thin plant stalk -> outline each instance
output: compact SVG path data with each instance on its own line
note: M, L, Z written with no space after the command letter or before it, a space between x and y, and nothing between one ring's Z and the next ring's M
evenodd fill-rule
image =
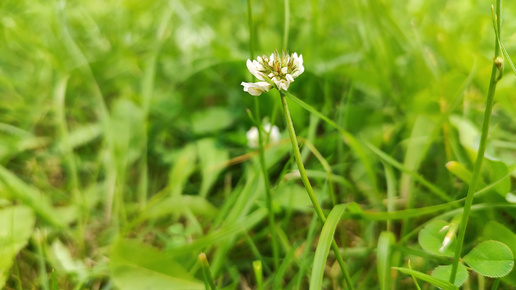
M289 132L290 137L294 155L298 168L301 178L311 201L313 205L318 216L322 223L326 223L326 217L323 212L321 207L318 202L315 196L313 189L307 176L306 171L302 162L302 159L295 131L288 106L284 93L280 90L278 90L280 94L283 109L287 128ZM337 245L334 239L332 242L332 248L339 264L343 272L346 283L349 289L354 289L351 279Z
M252 60L254 57L254 41L255 37L254 34L254 30L252 14L252 0L249 0L247 1L248 5L248 22L250 39L249 50L250 56Z
M284 0L284 25L283 44L283 50L287 51L288 41L289 36L290 10L289 0Z
M496 278L498 279L495 279L492 285L492 286L491 290L497 290L499 286L500 282L500 278Z
M453 283L455 280L457 272L459 260L462 250L469 216L473 201L476 186L480 178L480 173L486 149L491 115L494 102L494 98L496 86L502 75L503 71L503 59L500 58L500 46L497 38L495 41L495 56L493 60L492 70L488 93L486 102L486 106L482 128L480 142L472 177L469 187L459 228L458 240L452 265L452 269L449 281ZM501 0L497 0L495 18L497 26L497 33L500 33L501 23Z

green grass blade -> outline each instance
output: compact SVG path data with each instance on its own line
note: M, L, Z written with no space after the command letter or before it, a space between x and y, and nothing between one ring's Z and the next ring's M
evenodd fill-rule
M320 118L328 124L338 130L342 135L347 144L351 147L362 163L371 182L372 187L377 191L377 180L376 173L368 154L363 145L352 135L337 124L308 104L286 91L282 91L283 94L296 103L311 113L315 115Z
M328 216L326 221L323 227L316 250L312 271L310 283L310 289L322 289L322 285L324 270L331 245L333 240L333 236L335 232L338 223L341 217L344 213L347 205L341 204L334 207Z
M380 235L378 240L377 253L377 267L380 287L382 290L386 290L391 289L391 265L392 245L394 244L395 240L393 233L384 231Z
M453 284L447 281L442 280L421 272L406 268L397 267L393 267L393 269L395 269L403 273L408 274L427 282L435 286L445 290L458 290L459 288Z
M47 196L38 192L38 190L28 185L12 173L2 166L0 164L0 181L9 189L11 197L19 200L26 205L30 207L43 219L54 226L61 228L65 226L62 220L56 215L51 203Z

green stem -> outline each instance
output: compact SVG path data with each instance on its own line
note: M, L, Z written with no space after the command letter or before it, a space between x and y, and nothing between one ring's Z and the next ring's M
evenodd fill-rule
M451 284L455 281L459 260L462 250L467 225L475 191L475 188L479 180L483 160L487 144L487 140L491 115L494 102L494 98L497 82L499 81L503 68L497 62L500 55L500 49L499 42L495 39L495 56L493 60L492 70L489 88L486 103L486 107L484 117L480 142L471 182L470 182L459 229L458 241L455 252L450 279ZM496 9L498 32L500 32L501 24L501 0L497 0Z
M279 91L284 112L286 124L290 137L294 155L299 171L302 180L311 201L313 205L318 216L322 223L326 223L326 218L316 198L312 187L307 176L306 171L302 162L302 159L295 131L286 99L284 94L280 89ZM343 272L346 283L350 289L354 289L350 276L346 268L338 247L334 239L332 242L332 248L339 264Z
M254 38L255 38L254 34L254 30L252 14L252 0L248 0L248 19L249 31L250 43L249 48L250 58L253 59L254 59Z
M500 278L496 278L498 279L495 279L493 284L491 290L497 290L499 286L500 282Z
M288 42L289 34L289 29L290 15L289 0L284 0L284 26L283 45L283 50L286 51L287 51Z
M268 218L272 241L273 260L275 269L279 268L279 254L275 221L273 208L272 203L272 195L270 187L270 183L266 166L264 148L264 131L261 122L260 109L258 97L255 97L255 111L256 125L258 129L259 151L259 160L265 187L266 193L266 203L268 211Z

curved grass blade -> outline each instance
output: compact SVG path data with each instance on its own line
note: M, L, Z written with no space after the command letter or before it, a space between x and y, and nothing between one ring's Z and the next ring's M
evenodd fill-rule
M445 290L458 290L459 288L453 284L447 281L436 278L424 273L410 269L406 268L397 267L393 267L393 269L395 269L403 273L414 276L415 277L427 282L433 285Z
M352 135L337 124L308 104L286 91L282 91L283 94L296 103L311 113L315 115L320 118L328 124L338 130L343 136L346 142L353 150L361 161L371 182L373 188L377 191L377 180L375 170L369 157L366 151L360 142Z
M334 234L338 223L341 217L344 213L346 209L347 204L341 204L334 207L328 216L326 221L321 232L314 259L314 263L312 269L310 284L310 289L322 289L322 283L325 265L333 239Z
M385 231L380 234L378 241L377 252L378 278L379 276L380 289L391 289L391 262L392 246L395 242L395 238L392 232L387 232Z

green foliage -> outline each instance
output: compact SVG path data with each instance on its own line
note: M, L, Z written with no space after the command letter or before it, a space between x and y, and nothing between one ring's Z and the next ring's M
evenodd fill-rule
M25 247L34 229L35 219L34 212L29 208L25 206L13 206L1 209L0 210L0 280L0 287L4 287L7 280L9 271L13 264L14 258L18 253L18 252Z
M440 220L436 220L429 223L419 232L418 239L420 246L426 251L434 255L452 257L454 248L455 240L452 240L450 245L446 247L443 247L443 242L448 232L450 225L446 221Z
M464 257L464 262L468 264L473 270L484 276L497 278L505 276L510 272L511 272L514 266L514 257L512 252L508 246L498 241L486 241L479 244Z
M406 268L395 267L393 268L403 273L411 275L416 278L420 279L442 289L457 289L459 288L455 285L451 283L441 279L429 275L421 272Z
M111 251L111 255L110 268L115 285L123 289L186 289L203 289L203 284L192 276L184 267L181 262L177 261L170 257L165 255L154 249L135 241L126 240L115 243Z
M391 289L391 276L392 254L393 250L392 247L395 241L394 235L390 232L382 232L379 237L378 242L377 253L378 273L380 285L380 289Z
M344 274L329 247L336 247L356 289L409 289L434 287L457 289L463 282L472 289L488 289L494 280L468 278L466 265L478 275L497 278L502 289L516 286L516 272L511 270L516 252L514 171L516 162L516 109L514 105L515 67L510 58L516 51L510 32L516 30L516 3L505 1L503 27L498 28L485 1L448 1L447 6L437 1L338 1L320 0L290 1L162 1L29 1L7 0L0 2L0 289L204 289L206 282L210 288L307 289L336 289L345 287ZM307 176L327 221L323 225L314 214L314 205L306 193L289 142L278 93L274 90L255 99L243 91L240 82L254 81L246 69L246 59L284 48L303 55L305 70L285 91ZM476 186L455 286L447 282L451 273L450 260L456 250L459 217L475 170L495 42L505 60L505 76L498 82L485 153ZM258 150L247 147L246 131L263 119L280 128L280 142L264 146L265 171L260 166ZM262 116L253 120L246 111L255 113L255 100ZM203 252L209 267L198 261ZM452 243L442 247L448 233ZM271 182L267 191L263 174ZM271 206L267 201L266 192L270 192ZM403 268L410 260L413 268Z
M451 265L442 265L444 266L439 266L435 268L432 272L431 276L440 279L444 281L447 281L451 275L452 267ZM456 277L454 283L455 286L459 287L467 280L468 276L468 271L466 267L461 263L459 263L459 264Z
M485 227L482 235L482 239L487 240L495 240L501 242L509 247L512 253L516 253L516 235L510 229L503 225L497 222L493 221L489 221ZM503 280L512 285L516 285L516 271L511 271L508 275L502 278Z

